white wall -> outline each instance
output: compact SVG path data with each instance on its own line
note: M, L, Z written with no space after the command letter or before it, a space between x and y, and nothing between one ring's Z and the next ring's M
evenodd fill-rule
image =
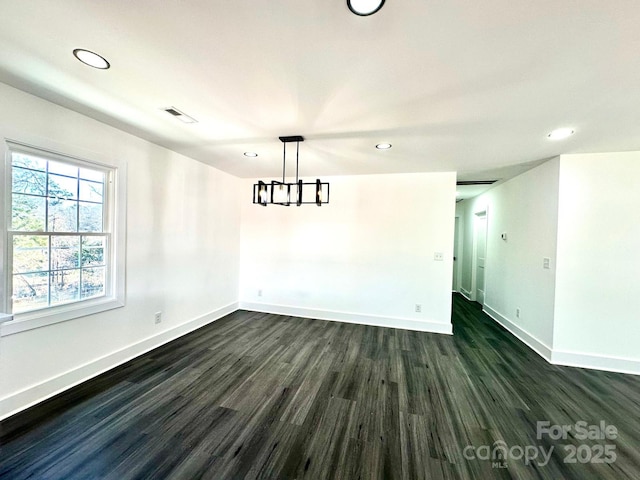
M552 363L640 374L640 299L634 290L634 282L640 272L640 223L637 219L640 194L636 180L640 175L640 152L563 155L502 184L476 198L458 203L457 212L464 221L464 250L462 254L462 293L470 294L471 284L473 214L488 209L488 228L485 311ZM551 258L551 269L542 269L543 257ZM506 243L499 238L504 231L509 236ZM515 308L521 308L521 317L516 319Z
M322 179L331 183L331 203L320 208L308 205L299 207L261 206L243 202L242 211L241 278L240 305L252 309L303 316L450 333L452 262L455 202L455 173L431 173L332 177ZM253 181L246 181L243 187L243 197L250 198ZM443 252L445 261L434 261L434 252ZM415 313L415 304L422 304L422 313Z
M578 155L562 155L560 166L560 178L557 289L555 311L554 360L560 363L588 366L640 373L640 296L636 293L635 282L640 274L640 224L638 210L640 203L640 189L637 182L640 177L640 152Z
M128 167L126 307L0 338L0 418L123 361L237 308L239 269L240 200L239 179L66 109L0 83L0 133L2 137L86 158L118 158L126 160ZM163 311L163 322L155 326L153 314L158 311ZM0 155L4 159L4 141Z
M462 264L462 287L467 295L472 291L473 224L476 212L487 211L487 241L485 285L485 311L542 354L548 357L553 345L553 325L555 286L555 262L557 226L559 159L555 158L504 183L473 199L458 203L458 212L464 219L464 234ZM550 258L550 269L543 269L543 257ZM501 233L507 233L507 241L502 240ZM519 307L520 319L515 315Z
M325 178L331 182L331 204L320 207L262 207L250 204L252 182L242 180L0 83L0 136L85 158L124 158L128 164L127 247L127 305L122 308L0 338L0 414L1 418L236 309L238 305L264 311L439 332L450 333L451 286L454 219L456 210L462 219L461 286L470 291L473 213L488 209L486 308L494 317L553 362L640 373L639 298L631 289L640 268L640 223L636 220L640 194L634 182L640 172L640 152L591 155L563 155L455 207L455 173L380 175ZM153 314L162 310L163 323L155 326ZM542 269L542 257L551 258L551 270ZM434 252L444 252L444 262L433 261ZM509 235L506 243L499 238L503 231ZM521 308L521 319L515 317L515 308ZM414 312L419 302L423 312Z

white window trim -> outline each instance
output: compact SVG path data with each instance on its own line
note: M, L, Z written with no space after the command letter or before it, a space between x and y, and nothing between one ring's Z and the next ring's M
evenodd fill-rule
M4 145L6 152L5 159L0 170L0 184L4 185L5 195L0 195L0 212L6 212L0 219L0 251L5 252L0 258L0 270L7 273L0 280L0 312L8 312L11 280L10 249L8 243L8 230L11 219L11 152L19 152L39 156L74 164L89 165L105 168L111 171L108 181L113 183L109 188L105 188L108 221L111 227L110 258L110 276L106 296L12 315L12 320L0 322L0 336L5 336L118 308L125 306L126 226L126 191L127 187L126 162L112 161L102 158L98 161L85 159L26 144L12 140L6 140Z

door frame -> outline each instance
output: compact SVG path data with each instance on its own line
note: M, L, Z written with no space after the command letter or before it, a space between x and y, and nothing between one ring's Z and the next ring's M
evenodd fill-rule
M486 276L487 253L487 242L489 227L489 211L488 206L481 210L474 212L473 218L474 220L472 227L472 237L473 241L472 252L471 288L471 301L477 301L477 255L478 247L477 224L477 218L484 217L485 225L485 239L484 243L485 247L485 273L484 284L485 300L486 298L486 282L487 274Z
M462 268L461 270L462 262L464 230L464 218L460 215L456 215L454 223L454 249L453 254L454 258L453 265L453 292L461 292L462 277Z

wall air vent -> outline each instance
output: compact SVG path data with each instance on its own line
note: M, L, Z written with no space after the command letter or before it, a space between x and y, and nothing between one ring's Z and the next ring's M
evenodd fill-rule
M194 118L187 115L183 112L172 106L173 107L168 107L163 109L163 110L184 123L196 123L198 122Z

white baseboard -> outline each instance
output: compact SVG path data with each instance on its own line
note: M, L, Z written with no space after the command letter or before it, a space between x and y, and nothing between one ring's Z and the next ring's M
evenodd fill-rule
M629 374L640 375L640 361L626 358L597 355L586 353L554 350L551 359L551 363L558 365L594 369Z
M443 323L394 317L386 317L328 310L314 309L305 308L283 305L279 305L249 302L240 302L240 308L242 309L267 313L300 317L305 318L361 324L375 326L444 334L453 334L451 323Z
M483 311L551 364L556 365L575 367L608 371L629 374L640 375L640 361L626 358L606 356L581 352L573 352L557 350L551 348L529 333L493 309L489 306L485 305Z
M164 331L99 358L93 360L73 369L22 390L11 394L0 399L0 420L4 419L90 379L173 340L238 310L238 303L235 302L209 313Z
M459 291L459 293L463 295L467 300L472 301L471 296L471 292L470 292L466 290L461 287Z
M239 309L299 317L411 330L452 335L452 325L434 322L392 317L385 317L315 309L247 302L231 304L116 351L32 386L4 397L0 399L0 421L43 401L160 346L195 330ZM483 311L541 356L552 364L595 369L630 374L640 375L640 361L631 359L596 355L585 353L553 350L535 337L490 307L485 305ZM466 296L462 288L460 293Z
M483 307L483 311L489 316L537 353L550 363L552 356L552 349L544 343L531 334L514 323L491 307L485 304Z

